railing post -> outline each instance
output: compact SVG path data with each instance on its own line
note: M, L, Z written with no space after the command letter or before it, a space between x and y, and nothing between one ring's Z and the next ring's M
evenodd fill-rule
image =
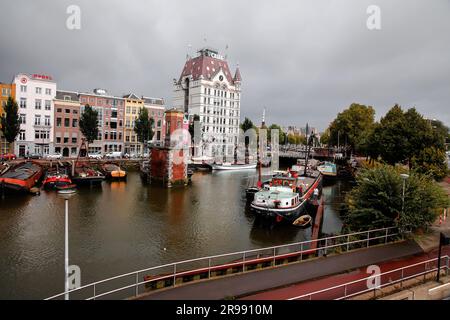
M301 243L300 252L300 261L302 261L303 257L303 242Z
M389 228L386 228L386 232L384 242L386 245L388 242L388 240Z
M244 252L243 255L243 272L245 272L245 262L246 252Z
M176 273L177 271L176 264L174 264L174 268L173 275L174 273L173 280L173 285L175 288L176 282Z
M369 247L370 239L369 241L370 237L370 231L368 231L367 234L367 247Z
M403 288L403 284L404 272L404 268L402 268L401 271L401 281L400 285L401 283L401 288Z
M328 244L327 246L328 238L325 238L324 253L325 257L327 254L327 248Z
M94 282L93 289L94 291L93 300L96 300L96 285Z
M350 235L347 235L347 251L349 251L349 245L350 239Z
M344 289L344 298L348 297L347 296L347 284L345 284Z
M208 279L212 278L211 277L211 258L209 258L208 261Z
M138 294L138 289L139 287L138 288L139 279L138 281L139 275L138 271L136 274L136 284L135 295L137 298Z
M273 265L275 268L276 264L276 248L274 248L273 251Z

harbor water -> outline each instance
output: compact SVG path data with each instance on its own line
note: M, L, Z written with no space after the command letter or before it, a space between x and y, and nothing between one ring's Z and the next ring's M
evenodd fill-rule
M81 189L69 199L69 263L81 267L81 284L86 284L123 273L171 262L211 255L307 240L311 234L311 229L301 229L287 225L270 225L255 218L247 206L244 192L249 180L255 175L255 171L241 172L194 173L189 187L168 189L143 184L138 172L130 172L126 182L104 182L101 186ZM0 201L0 299L41 299L64 291L64 199L56 193L42 191L39 196L23 195L8 195ZM347 183L337 181L332 185L324 186L325 205L322 234L339 234L342 225L338 212L344 193L350 189Z

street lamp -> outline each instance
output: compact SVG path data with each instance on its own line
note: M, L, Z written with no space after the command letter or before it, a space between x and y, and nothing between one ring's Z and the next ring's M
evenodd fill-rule
M65 264L65 300L69 300L69 292L68 294L69 288L69 245L68 240L69 242L68 235L68 201L71 195L67 194L59 194L64 198L65 204L65 256L64 260Z
M402 201L402 215L404 212L404 205L405 191L406 181L409 177L409 175L407 174L400 174L400 175L403 180L403 184Z

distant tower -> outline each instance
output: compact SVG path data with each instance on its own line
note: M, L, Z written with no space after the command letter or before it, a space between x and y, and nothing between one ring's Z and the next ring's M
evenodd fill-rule
M261 127L264 127L265 125L265 115L266 109L264 106L262 119L262 123Z

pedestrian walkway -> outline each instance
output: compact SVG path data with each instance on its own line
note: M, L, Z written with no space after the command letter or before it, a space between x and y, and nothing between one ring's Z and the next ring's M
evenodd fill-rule
M341 273L365 266L393 260L404 257L423 253L422 249L413 241L405 241L396 243L357 250L349 253L341 254L318 258L308 261L257 271L253 271L242 274L199 282L153 292L138 298L146 300L214 300L232 298L237 298L260 292L288 286L308 280L315 279L330 275Z

